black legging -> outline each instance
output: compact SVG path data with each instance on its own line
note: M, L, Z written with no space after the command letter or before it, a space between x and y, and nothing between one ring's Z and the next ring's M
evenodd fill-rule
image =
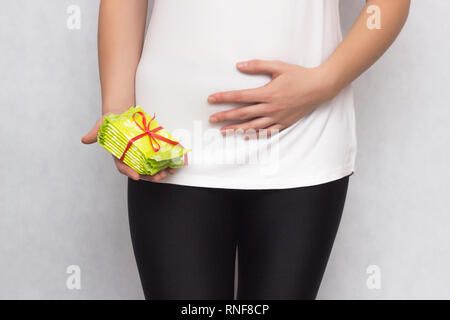
M237 299L312 299L316 297L335 237L344 205L348 183L348 176L335 181L315 186L286 189L256 190L236 190L183 186L171 184L128 180L128 203L131 234L137 264L146 299L234 299L235 251L238 246L238 284Z

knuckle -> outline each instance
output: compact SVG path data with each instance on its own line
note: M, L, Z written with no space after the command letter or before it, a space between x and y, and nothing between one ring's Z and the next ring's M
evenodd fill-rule
M242 92L238 91L235 91L231 93L231 98L236 101L238 101L242 100L243 96Z
M270 113L274 113L280 110L280 109L279 105L273 104L269 104L271 105L267 105L266 110L266 112Z
M282 66L283 65L283 61L279 60L273 60L273 63L277 66Z
M244 120L248 118L248 112L243 110L242 111L238 111L237 114L238 121L239 120Z
M262 61L259 59L254 59L250 61L251 68L252 67L257 68L261 66Z
M271 64L276 68L278 68L278 69L283 67L284 63L283 61L279 60L271 60Z

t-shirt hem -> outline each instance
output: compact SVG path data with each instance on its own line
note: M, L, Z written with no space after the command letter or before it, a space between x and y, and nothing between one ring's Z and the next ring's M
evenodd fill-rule
M186 186L208 188L231 189L253 190L274 189L285 189L303 187L318 185L326 183L340 179L344 177L352 175L355 171L354 165L345 166L325 173L307 177L290 178L288 179L284 178L273 179L255 180L243 182L239 182L235 180L227 179L221 179L219 180L215 177L210 179L206 177L199 178L198 176L194 175L183 174L183 176L176 177L176 180L169 181L167 180L163 180L157 183L163 183Z

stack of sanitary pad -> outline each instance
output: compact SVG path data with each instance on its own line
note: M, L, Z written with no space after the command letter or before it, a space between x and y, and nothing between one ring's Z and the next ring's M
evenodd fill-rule
M155 121L155 117L151 117L147 114L139 107L132 107L120 115L112 114L105 117L98 134L98 143L115 156L120 159L127 165L139 173L146 175L152 175L168 167L173 168L178 168L183 166L187 161L187 152L191 151L182 146L163 128Z

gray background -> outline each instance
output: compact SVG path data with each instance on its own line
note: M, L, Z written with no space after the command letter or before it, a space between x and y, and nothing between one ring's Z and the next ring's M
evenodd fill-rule
M117 173L108 154L97 146L83 146L79 139L92 125L100 112L100 100L96 48L98 1L86 0L0 0L1 79L0 88L1 125L0 192L0 298L60 299L143 299L130 241L126 208L126 179ZM450 147L449 69L450 45L448 41L450 2L446 0L414 0L406 28L389 52L368 72L355 82L359 152L356 173L352 178L342 223L319 295L323 299L450 298L450 237L449 233ZM343 25L347 31L365 1L342 0L341 4ZM66 285L66 267L73 264L81 267L82 290L67 290ZM82 12L81 30L67 30L67 7L72 4L80 5ZM368 290L366 269L370 264L381 268L382 286L380 290Z

